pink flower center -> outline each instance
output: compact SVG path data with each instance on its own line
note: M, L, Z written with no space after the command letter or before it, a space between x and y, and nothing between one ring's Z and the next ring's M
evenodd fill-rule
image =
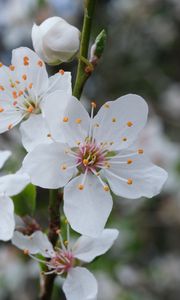
M54 269L55 272L60 274L64 274L62 273L67 272L73 267L74 263L74 257L72 252L68 250L65 250L59 249L56 253L54 257L52 258L48 264L49 268Z

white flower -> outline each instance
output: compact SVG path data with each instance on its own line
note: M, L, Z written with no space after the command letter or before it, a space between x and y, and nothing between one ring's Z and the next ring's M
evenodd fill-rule
M54 65L58 64L72 60L77 53L79 49L80 41L80 33L78 29L68 23L63 19L59 17L52 17L47 19L38 27L35 23L32 29L32 39L33 45L35 50L42 59L49 64L54 64Z
M21 192L24 188L29 182L29 176L25 174L15 173L17 174L7 175L0 177L0 240L6 241L10 239L13 235L14 230L15 226L14 215L14 206L12 201L9 196L13 196ZM0 151L0 169L11 154L9 151Z
M110 193L110 189L116 194L130 199L138 198L142 196L151 197L159 193L161 188L167 177L167 173L162 169L152 164L141 149L137 149L133 144L136 139L138 134L145 125L147 118L148 108L146 102L140 97L136 95L126 95L114 101L105 103L93 119L93 111L96 103L92 103L91 119L80 102L75 98L71 96L71 100L64 99L63 101L68 104L63 114L55 108L58 107L59 100L58 91L50 95L51 101L46 101L43 107L45 118L50 128L53 139L52 144L41 144L35 147L26 157L23 163L24 170L30 175L32 183L41 187L54 189L65 186L64 191L64 212L72 228L76 231L89 236L98 236L103 229L112 208L112 198ZM63 133L66 143L60 143Z
M67 93L71 94L71 76L69 72L65 72L62 70L53 76L49 78L44 63L35 52L27 48L22 47L12 51L12 64L8 67L0 63L0 133L7 131L23 120L36 114L40 114L42 102L44 101L47 94L57 89L66 91Z
M94 260L94 258L107 252L111 247L118 236L118 231L115 229L105 229L98 238L92 238L85 236L81 236L75 243L71 244L69 236L69 224L67 230L67 241L63 242L62 236L59 235L60 238L61 248L54 249L47 236L40 231L37 231L30 236L26 236L16 230L12 239L12 243L36 260L45 264L50 271L45 273L46 275L54 273L58 275L67 274L66 278L63 285L63 290L66 296L67 300L93 300L97 299L97 283L94 277L86 268L78 266L83 263L88 263ZM49 259L48 261L40 260L33 255L40 254Z

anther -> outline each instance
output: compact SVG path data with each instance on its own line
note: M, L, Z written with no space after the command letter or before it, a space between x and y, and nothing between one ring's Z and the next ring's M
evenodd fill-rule
M43 63L40 59L37 64L38 64L38 66L42 67L43 65Z
M104 104L105 109L106 108L109 108L109 104L105 103L107 104Z
M94 108L96 108L96 106L97 106L95 102L91 102L91 106Z
M109 187L106 185L102 188L104 188L104 191L108 192L109 191Z
M25 255L29 255L29 250L28 249L24 249L23 252Z
M16 66L10 65L9 68L11 71L14 71L15 67Z
M63 122L68 122L69 120L69 118L68 117L64 117L63 120Z
M4 66L3 65L0 61L0 67Z
M11 83L10 85L13 89L15 87L15 83Z
M127 139L128 138L124 137L123 136L122 141L126 142L124 141L127 141Z
M116 122L116 118L112 118L112 122L115 123Z
M83 165L86 166L87 166L89 162L88 159L83 159Z
M1 84L0 87L0 91L4 91L4 88Z
M28 112L31 113L33 112L34 108L31 104L27 109Z
M13 126L13 124L9 124L8 126L8 130L10 130Z
M78 124L80 124L82 120L79 118L78 118L74 121Z
M132 162L131 158L130 160L129 158L127 161L127 164L131 164Z
M133 183L132 179L128 179L127 182L128 185L131 185Z
M94 127L98 127L97 128L100 126L98 125L100 124L96 123L95 122Z
M64 242L65 247L66 245L67 247L69 243L66 239Z
M51 138L52 137L50 133L49 134L48 132L47 137Z
M22 77L23 80L26 80L27 79L27 75L25 74L23 74Z
M33 87L33 83L30 83L29 85L29 89L31 89Z
M18 93L18 97L19 96L23 95L23 91L21 89Z
M78 187L79 190L83 190L84 189L84 185L83 184L79 184Z
M1 106L0 109L0 113L4 111L4 110Z
M16 80L15 82L16 84L20 84L20 81Z
M64 75L65 71L62 69L60 69L58 73L62 75Z
M14 91L12 93L14 99L17 99L18 95L17 97L17 93L18 92Z
M138 149L138 154L143 154L144 153L143 149Z
M134 124L130 121L128 121L127 124L128 127L130 127Z
M67 165L65 164L64 163L61 167L62 170L66 170L67 169Z
M13 106L16 106L18 102L16 101L14 101L13 104Z

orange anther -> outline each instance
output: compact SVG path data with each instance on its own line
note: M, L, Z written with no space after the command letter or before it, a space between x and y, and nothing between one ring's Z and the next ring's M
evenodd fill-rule
M23 91L21 89L18 93L19 96L23 95Z
M112 119L113 124L115 121L116 123L116 118L115 117L113 118Z
M60 69L58 73L61 73L59 74L64 75L65 71L62 69Z
M40 59L37 64L41 67L43 66L43 63Z
M26 55L23 59L24 61L24 65L26 65L24 66L29 65L29 59Z
M4 111L4 110L1 106L0 109L0 113Z
M144 150L142 149L138 149L138 154L143 154L144 152Z
M10 130L13 126L13 124L9 124L8 126L8 130Z
M89 162L89 160L87 159L83 159L83 162L84 166L87 166Z
M25 74L23 74L22 77L23 80L26 80L27 79L27 75Z
M4 66L3 65L0 61L0 67Z
M25 255L29 255L29 250L28 249L24 249L23 252Z
M15 67L16 66L10 65L9 68L11 71L14 71Z
M127 164L131 164L132 162L131 158L130 160L129 158L127 161Z
M104 191L108 192L109 191L109 187L106 185L102 188L104 188Z
M16 80L16 82L15 80L16 84L20 84L20 81Z
M68 117L64 117L63 120L63 122L68 122L69 120L69 118Z
M128 121L127 124L128 127L130 127L134 124L130 121Z
M0 87L0 91L4 91L4 88L1 84Z
M91 106L94 108L96 108L96 106L97 106L95 102L91 102Z
M128 179L127 182L128 185L131 185L133 183L132 179Z
M12 93L14 99L17 99L18 95L17 97L17 93L18 92L14 91Z
M33 87L33 83L30 83L29 85L29 89L31 89Z
M28 112L31 113L33 112L34 108L31 104L27 109Z
M83 190L84 189L84 185L83 184L79 184L78 187L79 190Z
M78 118L74 121L78 124L82 123L81 122L81 119L79 118Z

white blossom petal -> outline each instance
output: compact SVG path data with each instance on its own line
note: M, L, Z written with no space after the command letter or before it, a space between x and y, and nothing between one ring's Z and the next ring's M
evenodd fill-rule
M4 195L0 195L0 240L7 241L11 239L12 238L15 226L14 213L14 206L12 201L8 196Z
M103 105L97 114L94 119L94 131L93 136L97 142L104 142L111 143L111 149L114 150L123 149L129 147L137 137L138 133L142 130L147 120L148 108L146 103L143 98L137 95L130 94L119 98L117 100L108 102Z
M83 182L84 175L80 175L72 180L65 186L64 191L64 211L67 218L72 228L76 231L82 234L89 236L95 237L99 236L102 231L103 230L107 220L112 208L112 198L109 192L104 190L103 187L95 175L87 175L83 190L81 190L77 187Z
M96 257L105 253L110 249L114 242L117 238L119 233L118 230L114 229L104 229L102 233L96 238L94 238L86 236L81 236L76 242L73 247L73 253L75 257L82 261L87 262L91 262Z
M126 198L135 199L144 196L150 198L158 194L160 191L167 178L167 172L161 168L151 163L147 157L143 154L139 154L132 156L130 155L125 158L128 159L133 159L131 164L126 163L120 165L115 163L111 164L110 168L101 171L104 177L108 180L110 187L114 193L121 196Z
M12 244L22 250L28 250L30 254L41 254L45 257L52 257L54 254L53 246L52 245L48 239L47 235L41 232L42 231L37 231L35 232L31 235L30 236L22 234L21 232L15 231L12 240Z
M14 110L16 109L7 108L4 103L4 101L0 101L0 105L3 110L4 111L0 112L0 133L7 131L17 125L17 124L21 122L24 117L22 113L19 111Z
M11 156L11 152L9 151L0 151L0 168L2 168L5 163L10 156Z
M9 196L13 196L18 194L19 193L30 183L30 179L28 175L26 174L20 174L16 173L16 174L5 175L5 176L0 177L0 193L4 193Z
M49 86L48 93L51 93L57 90L60 90L65 92L69 95L72 95L72 89L71 76L71 72L66 72L62 73L62 74L58 72L58 73L54 75L49 78Z
M98 293L97 283L95 277L85 268L80 267L76 267L76 268L71 269L68 273L67 277L63 285L63 290L66 296L67 300L96 300L97 298L97 291Z
M57 143L52 143L50 144L43 144L39 145L35 148L29 153L28 153L23 162L23 170L29 174L32 183L38 186L45 188L50 188L55 189L64 186L70 179L76 171L76 159L67 155L66 153L67 147L65 144Z
M51 135L49 131L46 123L44 118L43 118L41 114L37 114L39 115L34 115L30 116L30 118L21 124L20 129L22 137L22 143L24 147L28 152L33 150L37 145L45 143L50 143L52 142Z

